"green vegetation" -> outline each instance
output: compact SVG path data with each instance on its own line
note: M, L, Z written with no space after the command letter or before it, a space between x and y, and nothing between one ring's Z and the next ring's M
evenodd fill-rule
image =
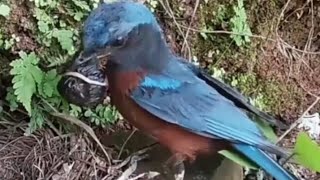
M317 143L312 140L306 133L302 132L300 133L299 133L294 151L294 152L296 155L294 156L295 160L299 162L306 167L307 167L314 171L319 172L320 172L320 165L319 161L320 157L320 148L317 144Z
M146 0L147 4L152 12L154 12L156 8L157 8L159 4L158 0L147 0L147 2Z
M94 1L81 1L75 0L66 2L54 1L55 0L48 1L36 0L30 5L31 9L28 13L32 13L28 23L30 26L29 32L32 32L37 45L35 51L26 51L22 50L18 52L19 56L10 63L11 69L10 73L13 77L12 82L13 86L6 89L8 92L5 99L10 105L10 110L15 111L21 105L27 112L30 117L29 129L27 133L31 133L45 125L51 111L58 110L79 118L84 118L96 125L104 127L108 124L113 123L118 119L119 115L117 111L111 106L99 106L93 109L85 108L81 108L71 104L70 105L61 98L56 87L60 77L58 74L59 66L71 59L79 46L81 38L80 39L79 30L84 19L93 8L96 7L98 2ZM18 47L16 46L22 41L14 34L6 34L7 30L3 28L0 31L0 47L10 52ZM15 8L20 8L9 4L0 4L1 16L4 16L6 21L10 21L14 15L10 16L10 12Z
M10 7L9 6L4 4L0 4L0 15L5 17L9 16L10 12Z
M230 20L232 27L232 32L234 33L236 33L231 35L237 46L239 46L239 47L245 44L250 42L250 38L247 36L252 34L249 26L247 23L247 17L246 12L244 8L243 0L238 0L238 5L233 7L235 14ZM245 36L237 35L238 34L245 34Z

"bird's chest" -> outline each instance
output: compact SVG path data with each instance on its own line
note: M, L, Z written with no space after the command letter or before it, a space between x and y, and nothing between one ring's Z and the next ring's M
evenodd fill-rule
M125 119L138 128L146 131L155 133L157 129L160 129L161 124L146 111L139 106L132 100L130 96L130 92L140 83L141 77L141 73L134 72L130 73L125 73L109 74L107 75L109 84L109 88L111 100L111 103L115 106Z

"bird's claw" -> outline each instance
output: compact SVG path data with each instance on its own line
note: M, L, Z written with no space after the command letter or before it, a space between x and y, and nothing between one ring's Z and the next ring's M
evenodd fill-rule
M183 180L185 175L185 171L184 160L185 160L184 156L180 155L174 155L166 161L163 167L165 174L170 175L174 175L174 179L177 180Z
M185 170L184 163L182 162L176 165L175 175L174 173L175 180L183 180L185 175Z

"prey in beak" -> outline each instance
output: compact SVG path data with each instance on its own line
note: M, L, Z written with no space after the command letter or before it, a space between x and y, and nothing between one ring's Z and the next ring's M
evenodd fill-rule
M74 61L64 74L58 84L57 88L62 97L66 99L70 103L80 106L92 107L97 105L102 104L107 95L108 85L107 79L104 70L106 64L102 64L107 62L107 55L98 55L94 54L90 56L84 56L82 52Z

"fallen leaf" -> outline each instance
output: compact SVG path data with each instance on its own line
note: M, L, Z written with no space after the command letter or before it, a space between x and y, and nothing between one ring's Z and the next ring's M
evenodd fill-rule
M309 135L310 136L315 139L318 139L320 134L320 118L319 113L316 113L311 115L307 115L303 117L302 116L301 123L297 127L303 129L307 131Z
M305 132L300 132L297 138L297 140L294 149L294 154L295 152L294 158L297 162L306 167L314 171L320 172L320 148L317 144L317 143L312 140Z

